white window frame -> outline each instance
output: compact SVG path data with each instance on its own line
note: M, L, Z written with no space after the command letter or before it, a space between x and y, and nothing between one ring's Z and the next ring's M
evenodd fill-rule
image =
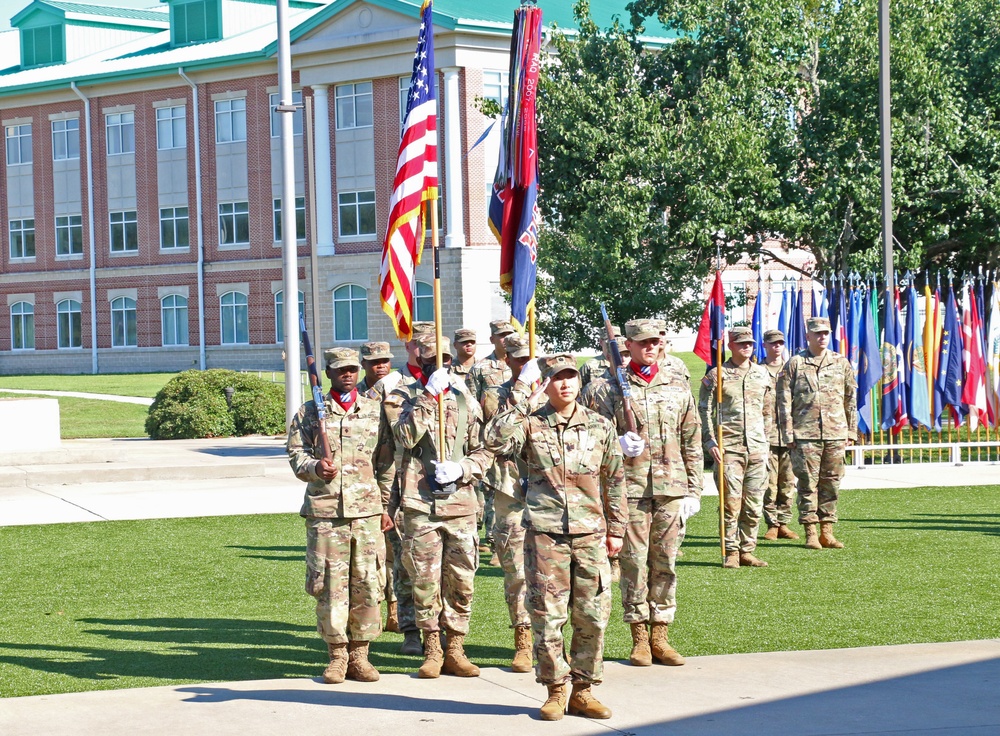
M300 242L305 240L306 215L305 196L296 196L295 201L296 241ZM275 198L273 201L273 215L272 222L274 239L275 243L280 243L282 239L281 225L282 205L282 198Z
M433 284L417 280L414 295L414 321L434 321Z
M275 342L280 345L284 343L283 304L283 290L278 290L274 295L275 325ZM304 319L305 313L304 292L298 291L298 297L299 317Z
M21 261L34 260L36 255L35 244L35 220L31 218L23 218L21 219L10 219L9 224L9 256L12 261ZM16 253L14 248L19 244L20 254ZM31 253L27 253L29 240Z
M138 231L137 212L134 210L109 212L109 245L111 253L138 253Z
M352 83L335 85L335 108L336 130L344 130L373 127L374 122L373 107L373 86L371 80ZM359 103L362 110L367 113L366 122L358 123L358 117Z
M367 314L368 298L368 290L358 284L343 284L333 290L334 341L339 342L362 342L368 340L368 318ZM346 308L349 319L349 328L346 334L340 330L337 321L338 310L342 311ZM355 323L355 304L360 304L363 317L362 325L357 329Z
M186 148L186 105L162 107L156 109L157 149L164 150Z
M55 216L56 246L56 257L71 258L83 255L83 238L82 215ZM66 252L59 252L61 231L62 231L69 248ZM79 247L74 249L74 243Z
M171 294L161 298L161 346L189 346L188 319L188 299L181 294ZM172 340L168 342L168 321L172 326ZM181 341L181 330L183 334L183 341Z
M80 159L80 151L79 118L68 118L64 119L51 121L53 152L53 161Z
M353 238L358 239L373 238L377 233L377 206L375 190L353 190L349 191L338 192L338 232L340 238ZM361 232L361 207L371 208L371 220L374 230ZM344 232L345 219L344 214L345 210L349 211L353 210L353 216L356 227L356 232ZM360 201L359 195L365 195L365 201ZM353 201L345 201L345 198L353 198Z
M82 303L72 299L61 300L56 306L57 316L57 347L61 350L71 350L82 349ZM75 325L72 315L76 316Z
M10 305L11 335L11 351L30 351L35 349L34 316L34 305L26 301L20 301ZM20 331L14 326L20 322ZM20 333L20 344L18 344L17 337Z
M190 245L190 226L189 211L187 207L168 207L159 209L160 235L160 250L169 252L189 250ZM183 244L178 243L179 223L184 222L183 232L185 236ZM172 233L173 244L169 245L165 243L165 232Z
M220 247L242 247L250 244L249 205L248 201L238 201L234 202L220 202L218 206L219 212L219 241ZM245 219L246 225L246 240L238 240L240 230L239 221ZM232 230L232 239L228 240L224 235Z
M269 98L270 122L270 137L275 138L280 137L281 132L280 115L285 114L277 112L276 108L280 103L280 93L270 93ZM303 119L302 94L301 90L294 90L292 93L292 104L296 105L297 109L293 114L293 136L301 136L303 133Z
M135 152L135 131L134 112L119 112L105 115L107 151L107 156L130 154Z
M248 295L242 292L233 290L220 296L220 345L249 345L249 318ZM230 316L229 320L232 331L232 339L227 341L227 312ZM241 340L240 329L241 321L246 333L246 340ZM239 318L242 310L242 320Z
M8 166L13 166L30 164L33 160L32 141L32 127L30 123L7 126L5 130L6 162Z
M137 333L137 309L136 300L129 297L121 296L112 300L110 305L111 319L111 348L129 348L138 346Z
M483 83L483 98L492 100L498 103L502 110L508 100L509 86L509 72L505 70L486 70L484 69L482 73Z
M241 97L215 101L215 117L216 143L227 143L247 141L246 99Z

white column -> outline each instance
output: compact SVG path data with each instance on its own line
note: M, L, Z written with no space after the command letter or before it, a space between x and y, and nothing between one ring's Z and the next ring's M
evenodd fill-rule
M444 69L444 116L446 184L445 198L446 210L444 214L446 225L445 247L461 247L465 245L464 226L464 189L462 169L461 115L459 76L459 68L452 67Z
M332 200L331 143L329 120L329 85L313 85L314 99L314 129L315 133L314 148L315 187L317 242L317 255L334 255Z

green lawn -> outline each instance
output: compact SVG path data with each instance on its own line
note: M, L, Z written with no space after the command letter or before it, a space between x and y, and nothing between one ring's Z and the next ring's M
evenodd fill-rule
M138 373L133 374L33 375L0 376L0 390L7 388L35 390L70 391L153 398L157 393L177 373Z
M326 652L315 632L311 599L304 594L304 534L302 521L292 514L0 528L0 556L18 563L0 566L0 696L10 696L194 682L318 676ZM996 606L998 582L992 560L1000 559L1000 487L968 489L934 488L845 492L837 534L849 545L842 551L807 551L798 543L763 543L758 554L772 565L766 569L722 570L719 565L714 498L693 521L679 566L679 614L670 639L684 655L694 655L980 639L1000 636ZM467 642L471 657L480 665L505 665L511 642L498 568L482 567L478 575L473 630ZM414 671L419 660L396 654L400 635L386 635L373 646L374 662L384 671ZM608 659L625 659L630 645L617 594L605 650Z
M149 407L135 404L93 399L83 399L72 397L52 397L38 394L38 398L56 398L60 408L60 431L62 439L95 438L147 437L144 427ZM0 398L25 398L33 395L6 393L0 387Z

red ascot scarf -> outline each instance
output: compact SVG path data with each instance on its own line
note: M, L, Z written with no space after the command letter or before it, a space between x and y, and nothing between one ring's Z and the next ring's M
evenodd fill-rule
M346 411L349 411L356 401L358 393L356 388L346 394L341 394L335 391L330 391L330 398Z
M630 360L629 367L635 375L636 375L647 383L650 383L657 374L658 370L658 366L655 362L648 366L642 366L638 364L633 360Z
M426 385L427 378L424 375L420 367L415 366L411 364L407 363L406 366L412 376L416 379L422 382L423 385Z

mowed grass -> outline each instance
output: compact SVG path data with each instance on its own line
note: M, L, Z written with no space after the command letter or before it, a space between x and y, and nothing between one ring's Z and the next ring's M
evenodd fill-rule
M5 393L0 387L0 399L15 399L32 397L58 400L60 409L60 434L62 439L140 437L147 437L144 426L148 411L147 406L97 399L83 399L72 397L55 397L40 395Z
M82 392L138 397L154 398L157 393L177 373L134 373L132 374L32 375L0 376L0 390L7 388L34 390Z
M304 533L302 520L292 514L0 528L0 553L8 563L0 567L0 696L11 696L195 682L318 676L325 662L325 648L315 632L312 599L304 594ZM844 492L837 534L847 542L846 550L811 552L794 542L762 543L758 553L772 565L765 569L721 570L715 498L707 498L702 512L693 519L679 565L678 620L671 628L671 640L684 655L696 655L980 639L1000 636L995 563L1000 557L1000 487L932 488ZM477 664L507 666L511 643L500 569L483 566L478 573L472 630L466 647ZM400 635L385 634L373 647L373 661L385 672L413 672L420 661L397 654ZM606 644L607 659L626 659L630 643L617 589ZM669 677L665 670L653 669L650 676Z

